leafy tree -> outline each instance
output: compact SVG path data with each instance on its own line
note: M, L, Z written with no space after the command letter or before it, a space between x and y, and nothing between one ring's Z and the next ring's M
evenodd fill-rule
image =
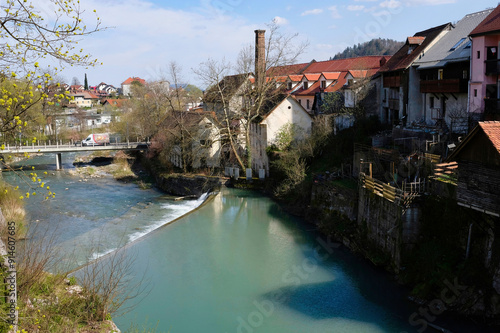
M100 19L96 16L96 22L94 27L89 29L82 18L83 11L80 7L79 0L51 0L31 2L27 0L5 0L0 3L0 132L5 136L13 136L22 133L27 126L29 112L39 106L41 101L48 100L49 96L42 88L52 80L52 75L48 72L42 72L40 63L45 64L57 72L63 69L65 65L95 65L98 61L77 48L77 38L87 35L100 30ZM36 173L32 172L29 177L36 188L45 187ZM17 317L18 313L16 308L14 316L12 331L17 331ZM47 185L47 196L54 196ZM30 188L25 197L33 193ZM53 66L48 63L57 64Z
M97 14L94 28L88 28L82 18L83 11L80 7L79 1L69 0L64 1L56 0L49 0L45 2L29 2L25 0L6 0L0 4L0 69L0 79L1 87L0 112L1 122L0 129L2 133L22 130L25 124L25 114L38 103L49 98L48 94L43 91L43 86L52 81L54 73L61 71L65 65L83 65L92 66L97 64L97 60L84 53L82 49L77 49L77 38L99 31L101 22ZM45 63L53 70L53 74L41 69L41 63ZM56 65L52 67L49 63L55 61ZM41 13L47 14L45 18Z

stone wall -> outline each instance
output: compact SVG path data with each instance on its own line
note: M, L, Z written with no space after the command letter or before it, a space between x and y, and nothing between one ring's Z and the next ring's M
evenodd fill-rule
M221 182L220 178L216 177L194 176L188 176L176 174L161 174L156 177L156 186L167 193L178 196L184 196L195 195L199 197L204 193L219 190L221 186Z

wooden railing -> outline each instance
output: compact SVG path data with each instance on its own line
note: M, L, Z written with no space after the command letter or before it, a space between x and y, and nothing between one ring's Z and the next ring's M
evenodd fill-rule
M455 79L445 79L441 80L424 80L420 81L420 92L423 93L466 93L468 89L467 84L467 80Z
M400 87L401 85L401 77L399 76L385 76L384 74L383 82L383 86L384 88L395 87Z
M425 192L426 181L405 184L403 188L409 189L414 191L405 191L368 176L364 173L360 173L359 179L362 187L381 197L402 207L402 215L404 215L409 208L414 199L420 195L420 193Z
M405 197L403 191L388 184L384 183L379 180L370 177L363 173L360 173L360 178L361 186L374 193L375 194L380 196L392 202L400 203L404 201Z

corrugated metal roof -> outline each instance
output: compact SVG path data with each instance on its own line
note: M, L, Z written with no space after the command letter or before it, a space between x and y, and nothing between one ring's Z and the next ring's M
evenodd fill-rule
M453 27L429 49L425 53L422 57L414 62L413 65L418 65L420 69L436 67L444 67L447 63L451 62L466 61L470 59L470 54L471 50L468 36L472 30L480 24L492 11L491 9L475 13L468 14Z

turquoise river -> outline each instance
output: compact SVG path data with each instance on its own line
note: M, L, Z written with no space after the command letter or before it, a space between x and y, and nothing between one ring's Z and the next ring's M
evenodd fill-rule
M289 215L270 199L257 193L225 188L202 205L203 200L177 202L154 189L140 190L136 184L122 184L105 175L100 178L84 180L70 173L74 154L63 155L65 171L53 171L53 155L37 157L24 163L35 167L37 173L48 172L44 180L57 194L54 200L42 202L40 194L27 200L28 219L32 222L31 241L48 236L57 247L58 264L72 270L90 260L103 256L103 262L119 249L133 264L127 276L130 284L129 292L140 291L139 296L124 304L131 311L113 318L122 331L138 326L156 327L156 332L290 333L295 332L363 332L370 333L393 332L416 332L423 327L422 315L413 316L420 308L407 300L407 291L398 285L386 274L327 238L318 234L300 220ZM431 322L447 327L453 332L486 332L476 327L442 315ZM4 178L17 185L21 182L11 173L4 173ZM438 332L429 326L421 332Z

